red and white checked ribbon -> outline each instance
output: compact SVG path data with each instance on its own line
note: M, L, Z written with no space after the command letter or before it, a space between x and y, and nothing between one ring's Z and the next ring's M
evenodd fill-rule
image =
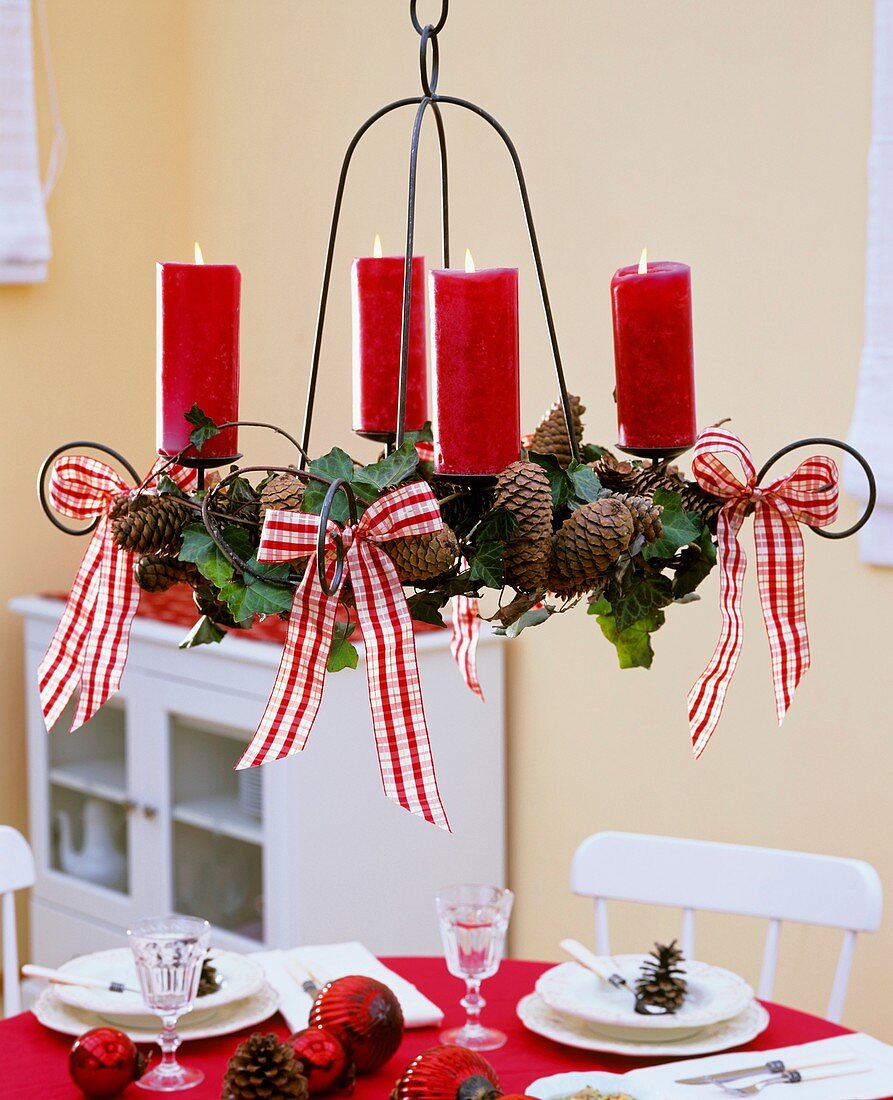
M387 797L426 820L449 831L449 825L438 790L419 680L412 621L396 567L379 544L393 539L436 532L443 526L437 501L426 482L416 482L396 488L370 505L357 523L340 530L330 520L327 538L339 533L345 550L344 579L350 579L364 643L369 696L383 786ZM331 647L339 592L327 595L319 582L315 553L320 517L286 510L268 510L257 555L259 562L283 562L311 555L294 599L284 651L270 699L255 736L236 767L242 769L292 755L304 748L322 699L327 660Z
M810 456L792 473L761 487L756 485L756 472L749 450L737 436L723 428L710 428L700 434L692 462L693 475L704 490L727 501L717 518L717 538L720 569L721 634L710 661L688 695L689 719L694 754L700 757L719 721L728 687L734 673L743 640L741 597L747 561L737 537L746 515L753 511L758 583L763 616L769 640L778 722L783 720L801 678L810 665L804 586L804 547L799 523L820 527L834 522L838 505L838 471L836 463L826 456ZM717 456L726 452L737 458L745 474L742 483Z
M131 623L139 605L140 591L133 574L134 554L118 547L112 539L108 510L115 499L132 491L130 486L106 463L83 454L59 458L53 465L49 487L50 502L61 515L84 520L100 517L74 581L63 613L39 668L39 693L47 730L52 729L76 688L81 688L71 732L87 722L118 689L127 659ZM143 485L149 484L160 466L181 488L188 489L194 484L195 472L179 466L165 466L167 460L158 459Z
M458 595L452 599L452 633L450 647L452 655L469 689L483 700L484 696L478 677L476 656L480 630L479 601L474 597ZM417 441L415 445L421 461L433 462L434 456L433 444L427 441Z

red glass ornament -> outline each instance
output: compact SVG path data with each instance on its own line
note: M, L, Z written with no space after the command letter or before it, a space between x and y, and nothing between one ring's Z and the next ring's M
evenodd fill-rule
M319 992L311 1009L309 1022L311 1027L322 1027L332 1032L342 1043L355 1064L357 1073L373 1073L393 1056L402 1041L404 1023L402 1010L396 997L388 987L372 978L361 976L345 976L329 983Z
M480 1054L458 1046L439 1046L421 1053L412 1061L398 1081L392 1094L392 1100L495 1100L501 1096L498 1079L492 1066Z
M69 1072L74 1083L91 1100L101 1100L119 1095L131 1083L141 1076L145 1068L145 1059L129 1037L117 1029L109 1027L100 1027L88 1031L75 1040L69 1055Z
M348 1056L342 1043L332 1031L322 1027L309 1027L292 1035L289 1040L293 1047L296 1055L303 1065L303 1074L307 1079L310 1096L321 1093L340 1082L347 1072Z

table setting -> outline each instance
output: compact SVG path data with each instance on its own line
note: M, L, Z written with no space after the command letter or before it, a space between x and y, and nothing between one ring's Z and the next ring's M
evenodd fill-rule
M675 941L636 954L598 955L573 938L559 942L566 960L552 964L503 959L514 895L501 887L468 884L440 889L432 907L443 941L444 958L378 958L359 941L244 953L214 948L208 923L196 917L149 918L135 923L122 947L73 958L56 969L26 965L24 974L48 981L29 1012L0 1023L0 1071L5 1097L64 1097L132 1097L154 1091L239 1100L338 1095L399 1100L495 1100L502 1096L557 1100L695 1100L777 1093L790 1086L808 1100L890 1100L893 1096L893 1046L779 1005L759 1002L745 979L724 968L685 958Z

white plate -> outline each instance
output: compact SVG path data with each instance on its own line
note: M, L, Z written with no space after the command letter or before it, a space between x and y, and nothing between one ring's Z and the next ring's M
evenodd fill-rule
M598 1071L580 1071L563 1073L539 1079L526 1088L526 1094L539 1100L560 1100L588 1086L609 1094L616 1092L625 1093L635 1100L664 1100L664 1093L656 1091L654 1086L635 1083L628 1084L626 1076Z
M266 980L262 967L256 962L239 953L215 950L211 960L223 983L218 991L196 999L196 1019L225 1005L251 996L264 986ZM95 1013L117 1022L131 1018L134 1026L143 1029L154 1025L141 995L137 993L115 993L110 991L60 985L56 987L60 1000L74 1008ZM78 957L63 964L59 969L68 974L121 982L133 988L139 987L133 955L129 948L119 948Z
M535 1033L563 1044L585 1050L613 1053L634 1057L691 1057L721 1051L747 1043L765 1030L769 1022L769 1013L757 1002L753 1000L746 1009L735 1017L703 1030L693 1037L674 1042L632 1042L601 1033L591 1023L559 1013L547 1005L537 993L531 993L518 1002L517 1015L525 1026Z
M183 1017L178 1027L178 1033L182 1041L198 1040L245 1030L267 1019L276 1012L279 1002L278 996L272 988L266 985L247 998L220 1006L204 1023L200 1020L191 1025L189 1014ZM50 986L41 993L32 1010L37 1019L48 1028L64 1034L79 1036L85 1031L102 1024L102 1018L93 1013L72 1007L59 999L57 986ZM135 1028L132 1023L122 1029L137 1043L155 1043L161 1028L156 1018L153 1028Z
M625 989L617 989L577 963L571 962L560 964L543 973L536 983L536 991L549 1006L557 1011L595 1024L639 1030L656 1036L660 1032L678 1032L677 1036L730 1019L742 1012L754 997L752 988L739 976L725 969L696 961L686 961L684 968L688 985L686 998L676 1013L663 1016L648 1016L635 1013L633 996ZM603 957L605 969L616 970L633 986L646 956L637 954Z

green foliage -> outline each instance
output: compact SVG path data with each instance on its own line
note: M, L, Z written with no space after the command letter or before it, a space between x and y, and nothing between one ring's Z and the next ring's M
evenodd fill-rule
M412 619L417 621L427 623L434 626L441 627L445 626L441 613L441 609L449 598L436 591L419 591L410 596L407 601Z
M652 498L654 504L662 507L661 521L662 527L662 536L654 543L643 547L642 556L646 561L657 558L664 559L672 558L678 550L699 538L703 525L700 515L683 511L680 493L657 489Z
M343 479L349 482L355 493L359 512L385 492L403 482L415 472L418 466L418 454L412 441L407 440L399 449L377 462L365 467L356 467L350 456L340 448L336 448L310 463L309 470L331 480ZM329 485L311 480L306 485L303 496L302 511L309 513L320 514ZM350 517L346 496L339 492L333 500L330 518L340 523L346 523Z
M600 627L604 635L616 648L620 668L644 667L650 669L654 654L652 649L650 635L662 626L665 618L662 610L654 610L642 618L621 629L612 610L612 604L604 596L589 607L588 613L596 615Z
M169 495L181 498L186 499L186 495L172 478L165 473L159 480L157 486L157 491L159 495Z
M408 478L416 469L419 462L418 453L412 441L407 440L396 451L375 463L357 470L353 478L353 486L358 493L365 494L370 501L375 499L388 489L397 486Z
M348 640L354 632L356 624L339 619L335 624L332 644L327 662L327 671L335 673L345 668L357 668L359 657L357 648Z
M183 649L192 648L203 644L218 643L225 637L227 632L211 620L208 615L202 615L194 625L186 636L179 644L178 648Z
M505 626L493 624L492 629L495 634L511 638L517 637L525 628L536 626L546 621L557 611L545 603L542 607L534 607L524 612L513 621Z
M659 609L673 602L672 580L660 573L652 574L637 572L632 574L622 595L611 599L612 613L615 618L618 630L623 631L637 622L646 618Z
M473 550L469 580L473 583L497 589L504 585L504 570L503 561L506 545L518 529L518 519L504 508L494 508L483 517L474 532Z
M528 459L541 467L549 480L553 512L568 507L573 510L593 500L597 499L602 487L592 468L584 463L572 460L567 468L563 467L556 457L550 454L544 455L529 451Z
M580 462L571 461L566 472L572 481L574 498L581 503L587 503L597 499L602 489L601 484L594 471L591 467Z
M234 568L201 523L187 525L183 532L182 544L179 556L180 560L194 563L201 574L219 588L228 583L233 578ZM240 558L245 559L254 554L249 536L243 528L232 525L225 528L222 534L224 540Z
M673 594L677 600L691 595L711 571L716 562L716 547L709 529L705 524L697 541L683 549L673 583Z
M212 419L208 417L196 403L185 415L185 419L195 426L189 437L192 444L199 453L204 443L209 439L219 434L220 430Z

